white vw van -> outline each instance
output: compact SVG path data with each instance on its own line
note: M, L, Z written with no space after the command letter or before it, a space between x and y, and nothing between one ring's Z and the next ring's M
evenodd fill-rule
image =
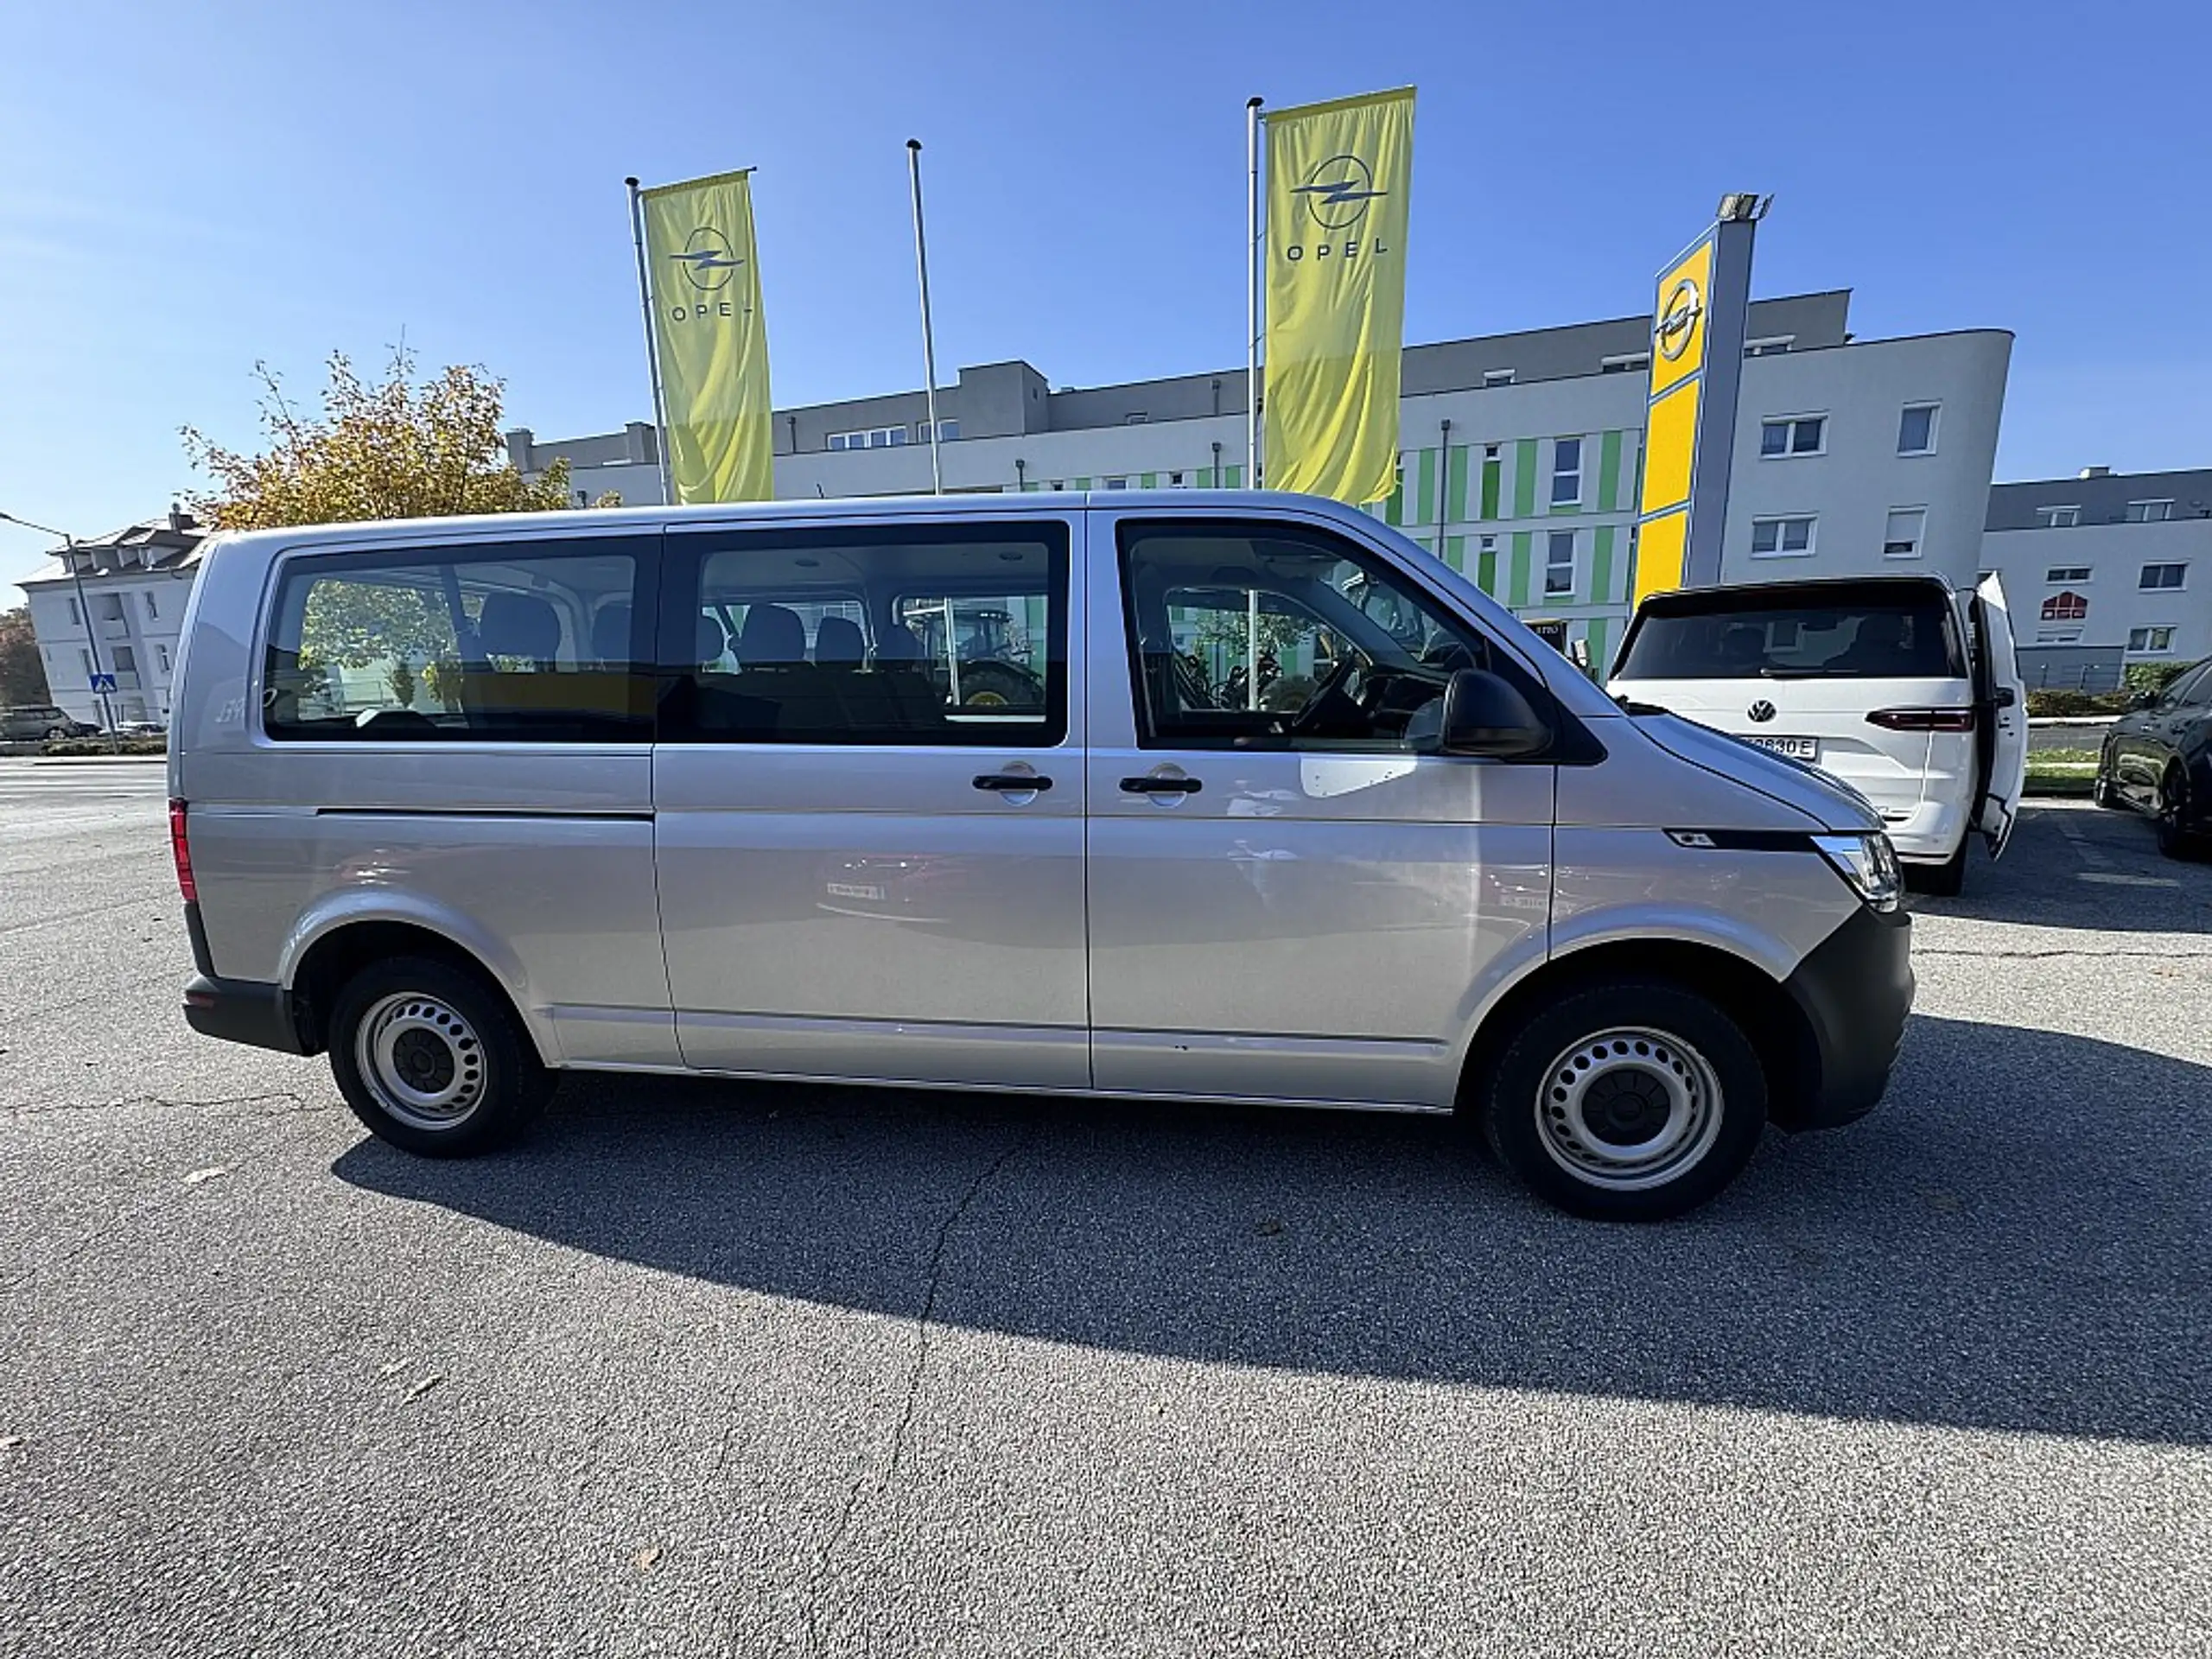
M205 1034L329 1058L344 1096L378 1135L434 1156L493 1146L528 1122L561 1071L654 1071L1466 1114L1504 1162L1551 1202L1598 1217L1664 1217L1710 1198L1745 1164L1768 1122L1796 1131L1856 1119L1881 1096L1912 996L1897 862L1876 814L1820 775L1667 715L1630 715L1459 575L1366 515L1299 496L1177 492L823 502L358 524L219 537L207 543L188 622L169 757L173 843L197 963L185 1014Z
M1679 591L1645 598L1625 634L1609 690L1629 702L1656 705L1832 774L1875 806L1914 885L1943 895L1961 891L1969 842L1978 830L1993 858L2002 855L2020 805L2026 761L2026 696L2002 585L1993 574L1973 596L1961 596L1938 575L1842 577Z

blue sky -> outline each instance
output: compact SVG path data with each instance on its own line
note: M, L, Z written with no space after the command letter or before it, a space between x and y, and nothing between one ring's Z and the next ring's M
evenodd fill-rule
M1019 356L1075 385L1231 365L1242 357L1243 103L1257 92L1276 105L1414 82L1420 86L1407 326L1409 342L1637 312L1657 264L1698 228L1724 188L1774 192L1754 283L1761 296L1848 285L1861 336L1996 325L2018 333L1999 476L2212 464L2212 130L2203 112L2212 10L2194 4L1628 5L1115 3L729 5L421 3L127 5L76 0L15 13L0 73L0 509L90 534L161 509L194 482L176 435L188 421L235 444L254 440L254 360L310 391L331 348L373 359L404 333L426 364L480 362L507 379L509 417L550 436L607 429L648 408L622 177L662 181L753 163L777 400L814 401L919 384L902 141L925 139L940 368ZM39 562L39 539L0 525L0 584ZM1673 107L1647 114L1650 88L1682 80Z

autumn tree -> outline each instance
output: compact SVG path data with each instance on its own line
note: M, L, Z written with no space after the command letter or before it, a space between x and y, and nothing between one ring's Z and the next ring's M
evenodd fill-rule
M0 614L0 705L48 702L49 692L28 607L18 607Z
M525 479L509 460L503 441L503 383L480 367L453 365L418 383L411 352L395 349L380 379L364 380L344 353L332 353L318 416L296 409L274 371L257 363L264 449L252 455L226 448L188 425L181 434L190 459L215 481L213 490L191 498L197 514L218 529L255 529L336 522L567 509L572 505L568 462L558 459L536 479ZM351 582L319 587L304 618L299 667L307 671L391 660L394 696L410 703L419 662L436 690L457 680L451 621L409 588ZM620 497L609 492L594 505L620 505Z

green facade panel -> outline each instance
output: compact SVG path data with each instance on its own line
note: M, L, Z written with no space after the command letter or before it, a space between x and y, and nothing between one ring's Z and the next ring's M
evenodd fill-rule
M1496 520L1500 515L1502 461L1493 458L1484 460L1482 469L1480 490L1480 519L1486 521Z
M1512 517L1524 518L1535 515L1536 496L1537 441L1524 438L1515 442L1515 478Z
M1494 598L1497 596L1497 556L1494 547L1478 551L1477 582L1484 593Z
M1611 600L1611 577L1616 531L1612 525L1600 525L1594 530L1591 575L1590 599L1592 602L1602 603Z
M1158 474L1146 471L1140 475L1140 485L1141 488L1149 489L1157 487Z
M1446 563L1454 570L1464 574L1465 568L1465 552L1466 537L1463 536L1450 536L1446 538L1445 558Z
M1433 522L1433 513L1436 499L1437 475L1437 451L1433 448L1423 448L1418 452L1417 493L1408 522L1416 524L1426 524Z
M1510 573L1510 582L1507 603L1516 609L1529 604L1531 551L1533 541L1533 532L1521 531L1512 534ZM1533 466L1529 469L1533 477Z
M1446 468L1446 508L1449 522L1462 523L1467 521L1469 448L1460 445L1449 450Z
M1617 510L1618 497L1618 485L1623 433L1617 429L1605 431L1602 435L1598 483L1598 511L1610 512Z

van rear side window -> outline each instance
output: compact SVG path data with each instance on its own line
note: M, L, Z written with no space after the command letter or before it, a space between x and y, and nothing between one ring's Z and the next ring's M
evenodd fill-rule
M1899 596L1768 597L1742 594L1688 596L1650 601L1635 623L1615 676L1633 681L1819 677L1916 678L1962 677L1967 671L1954 626L1940 597Z
M299 560L285 566L271 619L262 691L264 731L275 741L613 741L649 740L654 683L648 646L651 607L638 606L639 570L651 563L652 538L424 549Z

